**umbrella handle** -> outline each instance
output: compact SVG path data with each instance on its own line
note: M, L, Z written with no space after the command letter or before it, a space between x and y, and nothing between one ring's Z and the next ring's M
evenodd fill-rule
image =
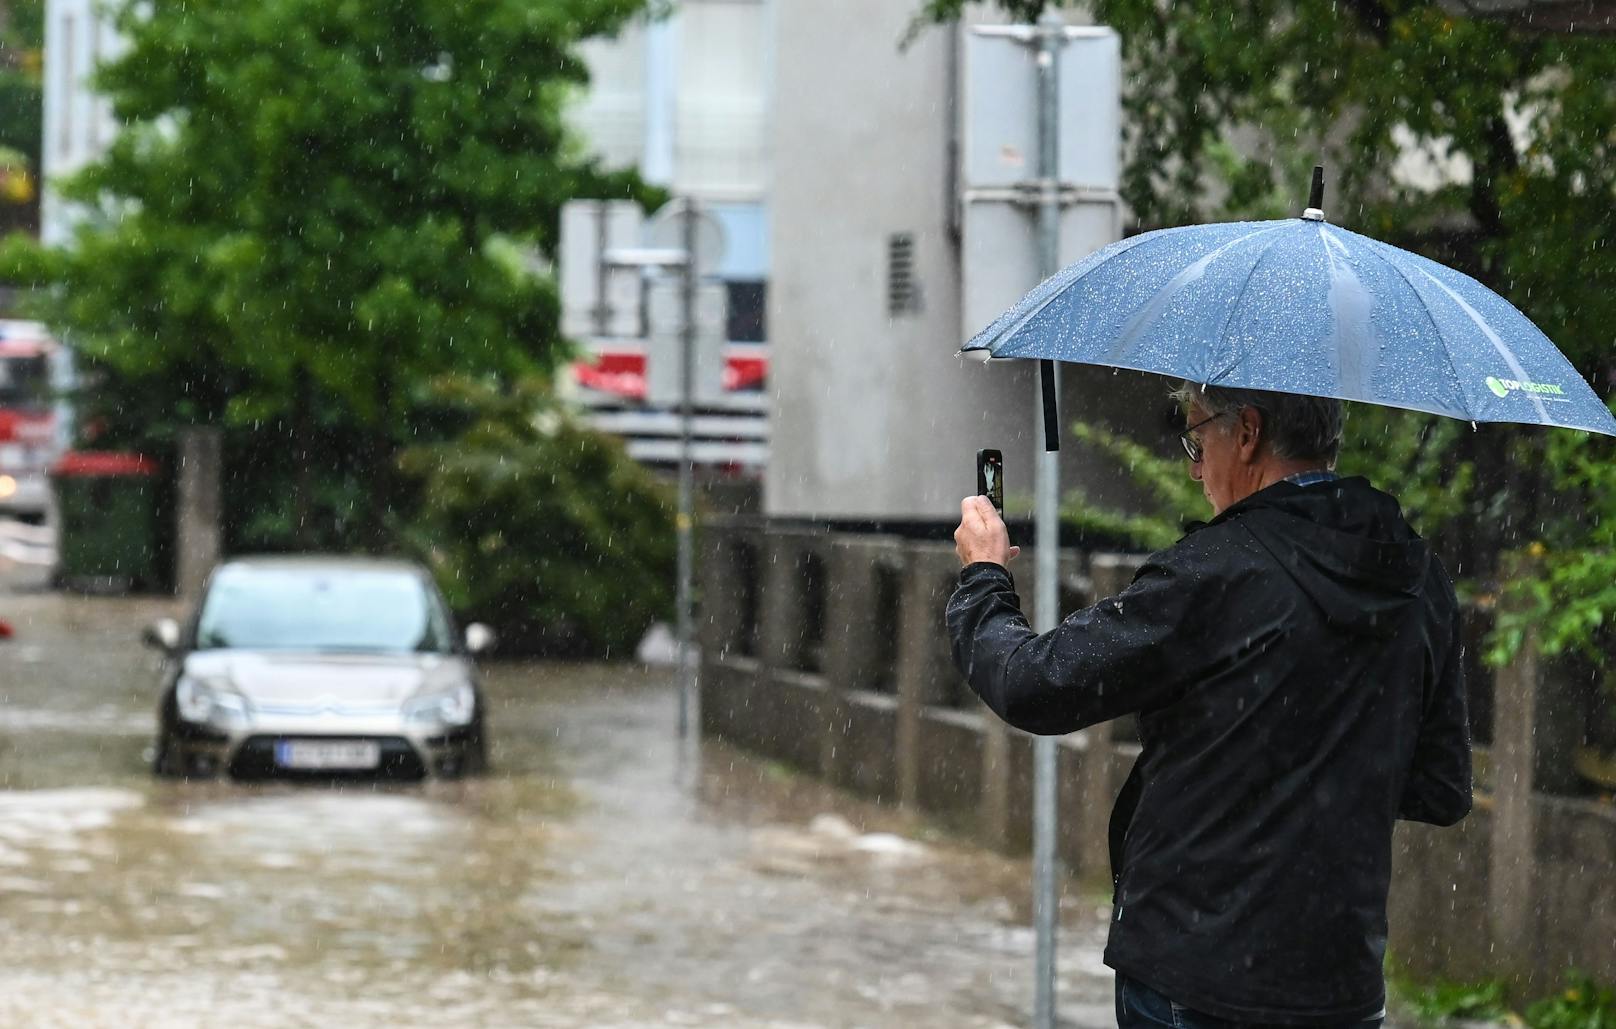
M1057 452L1059 447L1058 399L1055 378L1055 366L1053 360L1040 360L1040 374L1042 389L1043 420L1046 452Z

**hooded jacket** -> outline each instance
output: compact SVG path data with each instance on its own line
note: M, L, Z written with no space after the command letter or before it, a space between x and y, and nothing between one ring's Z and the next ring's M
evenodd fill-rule
M1250 1023L1328 1024L1372 1019L1384 1010L1383 966L1393 827L1398 817L1448 826L1465 816L1471 805L1471 762L1456 598L1444 568L1402 516L1396 501L1359 477L1306 486L1279 482L1243 500L1149 559L1125 591L1076 613L1042 636L1029 629L1006 568L982 562L965 567L946 611L955 661L977 695L1008 724L1037 734L1062 734L1137 712L1142 751L1113 811L1111 837L1115 894L1106 963L1196 1011Z

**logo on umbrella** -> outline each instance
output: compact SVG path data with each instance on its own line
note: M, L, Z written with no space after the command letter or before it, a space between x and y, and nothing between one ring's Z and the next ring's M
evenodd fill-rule
M1559 385L1519 381L1488 377L1485 383L1491 392L1500 398L1507 397L1512 391L1522 391L1554 398L1564 396L1564 390Z

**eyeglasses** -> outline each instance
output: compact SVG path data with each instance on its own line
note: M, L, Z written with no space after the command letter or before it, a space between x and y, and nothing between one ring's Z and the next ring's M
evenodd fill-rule
M1197 430L1229 412L1222 412L1211 416L1187 428L1179 434L1179 439L1183 448L1191 463L1200 463L1203 456L1201 441L1193 435Z

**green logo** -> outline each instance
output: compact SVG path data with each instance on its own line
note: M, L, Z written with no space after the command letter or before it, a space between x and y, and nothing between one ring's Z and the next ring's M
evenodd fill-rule
M1520 391L1550 398L1563 398L1565 394L1563 388L1558 385L1503 379L1489 376L1484 382L1491 392L1501 399L1513 392Z

